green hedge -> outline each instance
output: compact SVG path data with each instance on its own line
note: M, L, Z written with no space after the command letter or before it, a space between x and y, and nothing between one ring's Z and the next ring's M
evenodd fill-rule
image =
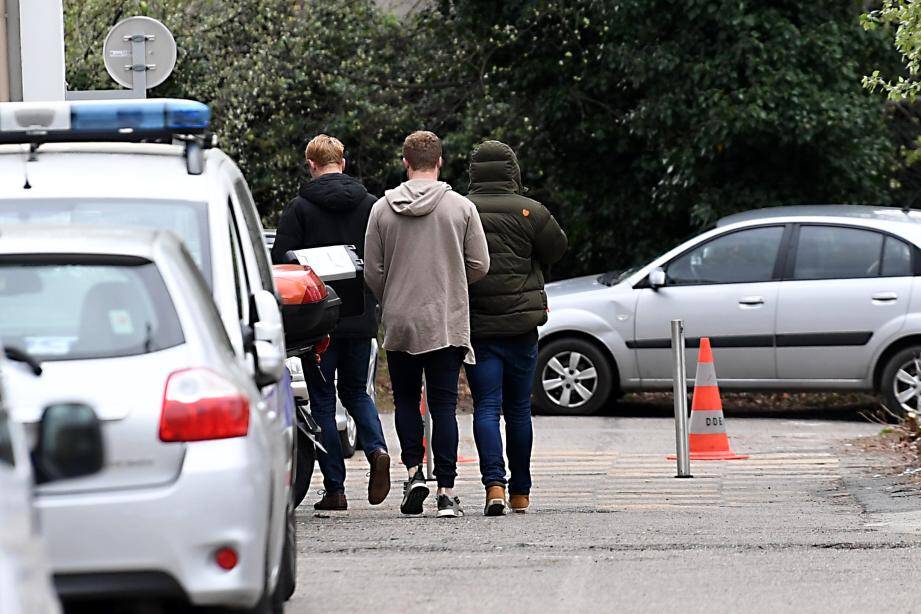
M401 22L366 1L222 0L65 0L69 87L111 87L101 61L101 42L109 26L126 15L147 14L163 20L175 33L181 54L175 75L152 95L193 97L212 104L222 146L239 161L269 224L303 179L302 151L309 137L324 130L345 141L351 170L377 194L401 180L399 147L407 131L428 127L444 137L446 152L445 178L463 193L467 188L466 155L483 138L501 138L517 148L530 194L551 206L570 235L573 248L554 277L620 267L641 261L729 212L784 203L885 202L897 155L886 125L883 100L862 90L860 77L891 61L883 35L860 28L861 3L844 0L763 1L759 0L444 0Z

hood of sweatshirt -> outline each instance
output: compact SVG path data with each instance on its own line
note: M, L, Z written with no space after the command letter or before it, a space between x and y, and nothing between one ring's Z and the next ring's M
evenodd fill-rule
M360 182L351 176L341 173L328 173L320 176L303 185L299 191L299 195L303 198L318 206L331 210L342 211L350 211L363 202L368 197L368 192Z
M417 217L425 216L434 211L443 198L444 194L451 190L451 186L445 182L423 179L405 181L397 187L385 192L385 199L396 214Z

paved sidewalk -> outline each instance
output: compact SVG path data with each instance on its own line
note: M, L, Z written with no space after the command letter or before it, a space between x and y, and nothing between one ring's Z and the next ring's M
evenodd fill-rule
M482 492L476 463L461 463L457 489L468 515L460 520L437 520L431 508L423 518L402 518L398 512L400 485L406 473L394 460L394 489L384 505L373 508L365 501L366 462L358 456L348 463L349 516L319 520L308 513L311 495L300 512L299 589L288 612L367 610L386 612L507 610L544 612L684 610L690 612L854 612L921 610L915 599L921 549L921 499L910 489L892 498L889 480L874 477L862 455L843 454L847 439L877 433L879 426L859 422L771 419L734 419L728 424L734 449L752 455L751 460L692 463L693 480L674 480L675 464L664 459L674 449L673 421L661 418L593 418L537 417L532 514L486 519L481 514ZM461 416L461 455L475 457L469 416ZM391 416L383 416L389 443L397 449Z

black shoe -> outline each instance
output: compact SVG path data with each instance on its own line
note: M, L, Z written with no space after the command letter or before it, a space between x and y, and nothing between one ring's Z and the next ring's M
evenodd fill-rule
M323 493L321 500L314 504L315 511L325 512L340 511L346 511L348 508L347 499L344 493L331 494L329 493Z
M368 500L370 504L375 505L382 503L386 498L390 490L390 456L385 450L377 450L371 454L369 459L370 467L370 473L368 487Z
M438 505L437 517L441 518L458 517L464 516L464 512L460 505L460 501L458 497L452 498L443 494L437 496L437 507Z
M418 515L423 513L423 503L431 491L426 484L424 476L420 466L416 471L412 478L404 483L404 494L400 509L401 513L408 515Z

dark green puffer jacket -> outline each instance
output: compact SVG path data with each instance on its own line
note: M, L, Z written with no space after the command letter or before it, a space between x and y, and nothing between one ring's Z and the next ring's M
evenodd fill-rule
M471 335L474 339L517 336L532 332L546 321L547 298L544 289L544 278L541 267L558 261L567 249L567 237L551 214L543 205L522 195L521 174L516 155L510 147L498 141L485 141L473 152L469 169L471 181L468 197L476 206L486 234L490 257L490 268L486 277L470 286Z

